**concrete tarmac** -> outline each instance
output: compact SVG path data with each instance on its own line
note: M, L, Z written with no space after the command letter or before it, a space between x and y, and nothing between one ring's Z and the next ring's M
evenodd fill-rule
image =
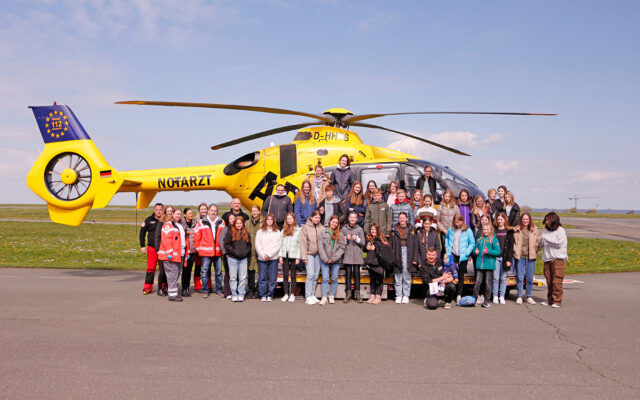
M567 229L567 235L571 237L608 239L627 241L640 242L640 218L592 218L562 217L561 222L576 227Z
M0 269L0 399L161 399L172 398L245 399L297 398L301 399L458 398L471 399L640 398L640 295L640 273L575 276L584 283L566 284L563 308L555 309L539 305L516 305L511 298L506 305L493 305L490 309L472 308L430 311L422 308L422 299L413 299L410 305L398 305L388 301L376 306L356 303L308 307L303 301L263 303L253 299L239 304L215 297L204 299L197 295L174 304L156 295L141 295L144 272L132 271L18 269ZM540 302L546 295L546 287L534 288L534 298Z

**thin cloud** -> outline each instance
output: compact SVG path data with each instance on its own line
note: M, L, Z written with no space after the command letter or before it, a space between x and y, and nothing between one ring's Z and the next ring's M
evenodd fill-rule
M441 132L425 137L431 141L467 152L473 152L474 149L485 149L492 144L500 141L504 136L500 133L493 133L480 139L478 135L470 132ZM405 137L392 142L388 146L389 148L418 156L422 158L437 161L445 160L451 158L451 153L447 151L423 142L410 138Z
M375 31L383 28L391 24L394 19L393 13L385 10L374 10L370 11L368 16L358 22L357 26L360 31Z

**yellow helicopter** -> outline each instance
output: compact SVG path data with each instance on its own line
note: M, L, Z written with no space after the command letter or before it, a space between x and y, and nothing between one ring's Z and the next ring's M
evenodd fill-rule
M51 221L74 226L80 225L90 209L106 207L116 192L134 192L138 194L136 209L146 208L160 191L222 190L239 199L247 209L254 204L260 205L280 182L292 196L318 164L322 164L329 173L343 153L350 157L355 176L363 183L374 180L380 187L393 180L411 191L427 162L401 152L364 144L359 137L350 127L362 127L380 129L413 138L461 155L468 155L462 151L407 133L363 122L370 119L391 115L438 114L557 115L553 114L497 112L410 112L367 114L357 115L343 108L331 108L320 114L265 107L204 103L141 101L123 101L116 104L193 107L239 110L310 117L309 121L268 130L212 146L216 150L266 136L294 130L299 130L291 143L271 147L249 153L229 163L206 166L127 171L118 171L109 165L69 107L65 105L31 106L45 144L44 150L27 175L27 186L47 203ZM438 191L452 189L456 195L463 187L473 196L480 192L476 185L447 167L429 162L433 169Z

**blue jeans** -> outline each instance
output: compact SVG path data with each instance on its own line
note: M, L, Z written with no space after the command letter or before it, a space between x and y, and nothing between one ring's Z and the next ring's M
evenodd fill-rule
M493 276L493 284L492 288L493 296L504 297L506 296L507 272L504 268L503 261L503 257L497 257L495 263L496 267Z
M230 280L230 288L232 296L240 296L244 297L246 290L247 268L247 258L240 259L229 257L226 259L228 260Z
M317 280L320 272L320 259L319 255L313 255L309 254L307 259L306 270L305 293L305 297L315 296L315 292L317 284Z
M408 261L407 246L401 247L402 267L402 273L394 273L395 281L395 287L396 297L402 296L403 297L409 297L411 288L411 274L408 268Z
M331 296L335 296L337 291L340 263L327 264L320 260L321 265L322 277L322 281L321 285L322 291L322 296L325 297L327 296L329 288L329 277L331 280Z
M277 281L278 263L278 259L266 261L258 260L259 270L259 291L260 297L274 297L274 292L276 285Z
M526 296L530 298L532 294L533 276L534 276L536 260L532 260L527 258L522 258L516 261L517 270L517 287L518 297L522 297L523 291L523 281L526 277Z
M215 275L215 292L217 293L222 292L222 260L220 256L209 257L203 256L202 259L201 280L202 284L202 289L203 293L208 293L208 277L210 268L213 263Z

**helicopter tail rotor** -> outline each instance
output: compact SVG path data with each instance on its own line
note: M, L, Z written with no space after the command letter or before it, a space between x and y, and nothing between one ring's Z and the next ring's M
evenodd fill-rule
M47 203L52 222L75 226L80 224L90 209L106 207L124 180L106 161L69 107L55 104L51 106L31 107L39 127L46 147L27 175L27 186Z

